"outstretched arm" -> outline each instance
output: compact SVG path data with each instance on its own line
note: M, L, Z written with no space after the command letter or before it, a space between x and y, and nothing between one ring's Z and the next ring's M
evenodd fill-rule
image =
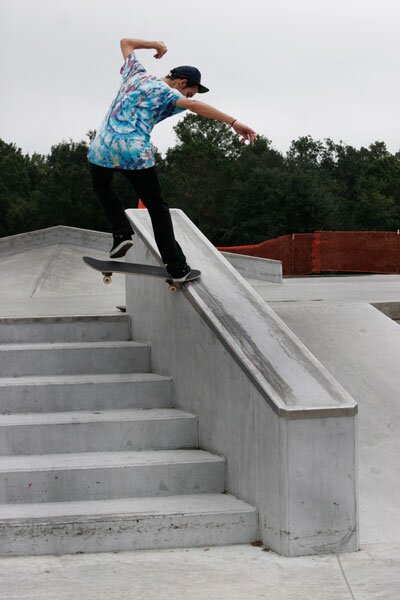
M120 45L121 49L124 59L133 51L139 49L155 49L156 51L155 58L159 59L167 52L167 48L164 42L151 41L147 41L139 39L131 39L125 38L120 40Z
M248 141L253 145L256 134L254 130L240 122L233 117L205 103L187 98L181 98L177 100L176 105L179 107L187 109L199 115L210 119L214 119L228 124L232 126L236 133L242 136L242 142Z

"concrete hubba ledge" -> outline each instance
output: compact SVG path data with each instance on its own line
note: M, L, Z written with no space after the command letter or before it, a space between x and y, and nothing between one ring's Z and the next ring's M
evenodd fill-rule
M354 550L358 549L358 513L356 431L357 404L316 359L273 311L180 210L172 210L175 231L192 267L202 270L202 279L171 295L163 282L143 277L127 277L127 311L131 315L134 338L152 341L152 369L174 376L174 406L199 416L199 445L227 458L227 491L257 507L259 515L259 538L276 552L289 556ZM138 235L135 241L135 261L159 266L160 260L147 210L127 210L127 215Z

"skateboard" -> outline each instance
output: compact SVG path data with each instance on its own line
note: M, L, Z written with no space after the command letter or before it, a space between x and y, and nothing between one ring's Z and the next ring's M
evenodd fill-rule
M111 283L113 273L117 273L133 275L138 275L163 279L168 283L170 292L175 292L178 288L183 286L187 283L195 280L200 277L201 272L197 270L192 270L189 277L183 283L174 282L165 268L161 267L140 264L113 260L104 261L92 257L84 256L83 259L84 263L93 269L103 273L103 281L106 285Z

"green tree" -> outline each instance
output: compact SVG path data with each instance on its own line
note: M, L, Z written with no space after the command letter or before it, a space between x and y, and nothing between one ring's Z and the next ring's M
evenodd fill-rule
M269 140L260 136L256 138L254 146L242 146L241 155L235 160L234 176L227 214L225 231L218 243L222 245L253 244L281 234L286 228L286 216L281 208L285 199L284 192L284 178L285 170L284 157L277 151L272 148Z
M43 158L36 154L30 160L29 156L23 155L21 150L14 144L8 144L0 139L0 209L2 217L0 221L0 236L8 235L22 231L27 231L35 227L37 221L36 208L36 200L34 191L43 173Z
M383 229L396 230L400 227L400 153L391 154L384 143L379 141L360 149L328 139L321 141L306 135L293 141L286 155L273 148L271 141L261 136L257 137L254 146L243 145L228 125L188 114L176 126L177 143L167 151L164 159L156 150L156 160L164 194L170 206L182 208L209 238L218 245L252 244L284 234L308 232L318 229L359 230ZM14 145L0 140L0 236L61 224L99 230L109 229L102 210L93 192L87 165L87 142L64 141L52 147L48 156L26 155ZM122 174L115 174L113 187L126 207L135 206L137 198ZM88 131L88 140L93 139L96 131Z
M222 123L204 119L195 115L188 115L174 128L179 142L175 146L167 151L164 161L159 162L160 177L164 194L170 206L182 208L188 215L211 240L215 242L223 236L226 228L226 221L229 214L236 161L242 150L241 144L228 126Z

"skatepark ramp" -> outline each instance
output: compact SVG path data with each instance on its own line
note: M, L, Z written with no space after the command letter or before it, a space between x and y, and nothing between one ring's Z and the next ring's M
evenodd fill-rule
M123 279L116 279L113 286L104 286L98 274L89 270L82 262L82 255L94 252L99 258L108 258L107 248L111 245L111 234L68 227L58 226L0 239L0 267L3 278L7 281L7 285L3 286L0 297L0 316L33 315L37 316L64 315L105 314L110 312L110 308L125 302L125 287Z
M358 546L357 427L357 404L353 399L246 281L212 245L181 211L173 209L174 228L190 265L202 271L202 279L171 295L162 282L142 277L126 278L127 311L131 316L133 337L138 340L150 340L152 347L152 366L158 373L168 373L174 377L174 403L177 408L199 415L199 446L226 457L226 491L256 507L258 512L259 539L275 551L288 556L356 550ZM158 266L160 262L147 210L128 210L127 214L137 235L134 243L135 261Z
M114 277L112 286L104 286L98 273L90 270L82 261L82 256L89 254L94 255L99 259L107 260L112 242L112 234L63 226L56 226L41 230L0 238L0 268L3 279L7 284L2 287L0 298L0 316L33 315L47 316L61 314L106 314L117 305L125 305L125 281L123 277ZM243 276L273 282L282 282L282 265L277 261L245 257L228 253L227 258Z

